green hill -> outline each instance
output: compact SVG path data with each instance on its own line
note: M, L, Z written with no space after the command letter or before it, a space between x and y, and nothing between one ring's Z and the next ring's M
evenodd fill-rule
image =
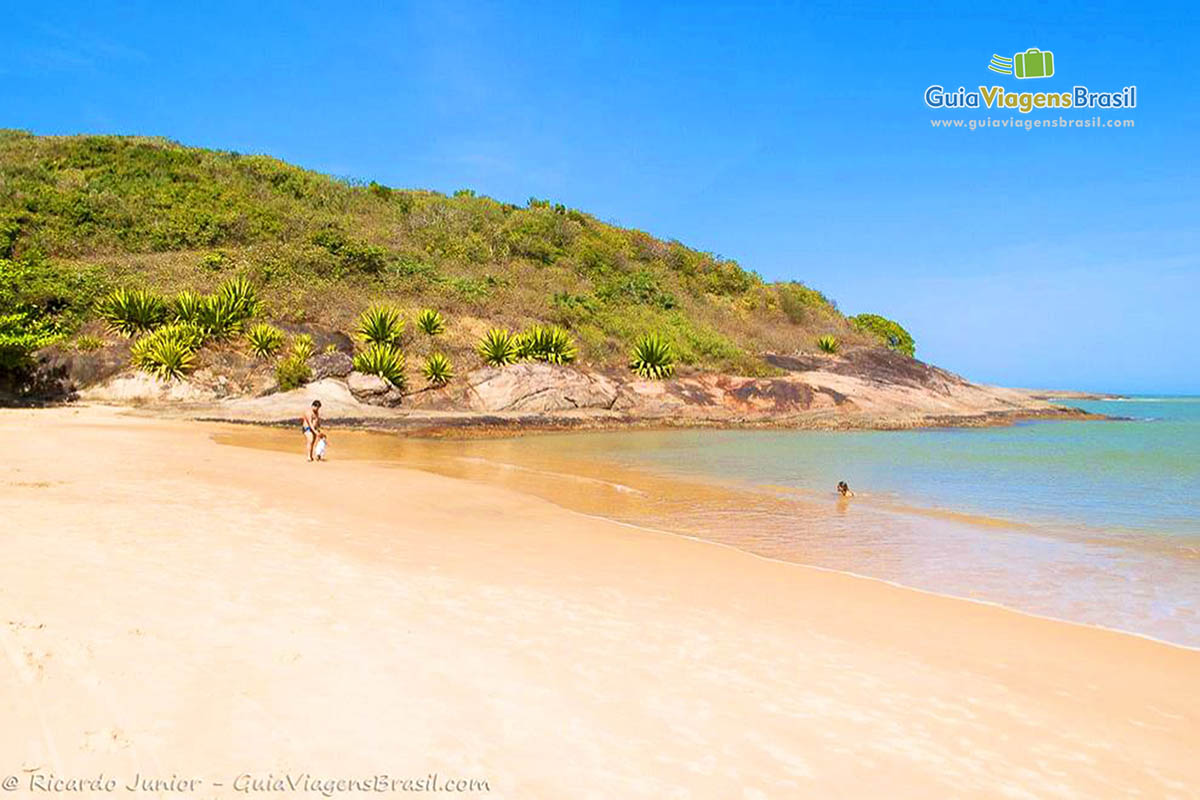
M880 336L844 317L822 294L799 283L768 283L731 260L600 221L587 213L531 198L524 208L462 190L452 195L343 181L262 156L191 148L158 138L102 136L47 137L2 130L0 140L0 337L41 344L56 337L68 344L93 315L93 301L100 293L117 287L144 288L168 295L187 290L206 292L234 276L248 277L264 302L258 317L293 326L350 331L358 314L372 302L387 301L401 308L411 321L420 308L438 308L448 320L444 349L467 370L479 364L473 345L490 326L520 329L535 322L562 325L575 337L581 363L626 369L631 345L644 332L658 332L673 346L681 367L755 374L771 372L762 354L816 351L818 337L833 335L842 345L881 344Z

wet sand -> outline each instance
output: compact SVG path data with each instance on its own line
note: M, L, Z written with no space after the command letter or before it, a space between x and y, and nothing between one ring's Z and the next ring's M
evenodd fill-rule
M511 488L362 460L309 464L296 453L225 446L233 427L137 418L98 408L0 412L7 457L0 465L0 501L5 549L0 564L1 776L180 776L202 781L203 791L172 796L233 796L236 776L299 773L330 779L372 776L487 779L491 797L1006 797L1192 796L1200 782L1194 751L1200 731L1200 652L766 559L732 549L592 518Z

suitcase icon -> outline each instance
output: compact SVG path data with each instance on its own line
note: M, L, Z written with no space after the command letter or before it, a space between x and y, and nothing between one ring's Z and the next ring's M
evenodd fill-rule
M1037 48L1030 48L1023 53L1014 54L1014 73L1017 78L1022 79L1051 77L1054 73L1054 64L1053 53L1049 51L1041 51Z

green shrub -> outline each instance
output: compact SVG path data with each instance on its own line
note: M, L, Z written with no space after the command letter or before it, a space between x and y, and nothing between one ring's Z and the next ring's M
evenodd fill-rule
M106 322L111 330L123 336L130 336L150 330L162 324L166 319L168 312L167 306L159 296L142 289L130 290L121 288L113 291L100 300L97 310L102 319Z
M33 355L37 350L50 344L57 340L58 336L39 321L22 313L0 315L0 371L23 371L33 364Z
M72 333L83 319L94 310L101 287L99 270L91 268L62 267L38 258L12 260L0 258L0 372L22 372L32 366L34 352Z
M381 343L374 343L354 357L353 363L354 369L362 373L378 375L398 387L403 388L405 384L404 368L406 359L400 350L390 345Z
M840 348L840 343L836 337L832 335L827 334L817 338L817 345L822 352L833 354L837 353Z
M565 364L575 360L577 354L573 341L567 332L557 326L543 326L537 325L526 330L515 340L517 360L533 360L556 364Z
M359 336L369 344L377 344L391 347L399 342L405 326L404 320L399 310L392 306L386 305L376 305L368 308L361 314L358 320L356 330Z
M493 328L488 331L477 346L477 351L483 360L485 364L492 366L502 366L514 363L517 357L517 350L515 338L507 329Z
M799 324L807 320L813 312L834 310L834 306L824 294L799 282L789 282L776 285L776 291L779 298L781 309L792 323Z
M896 322L879 315L871 314L860 314L850 318L851 323L859 330L877 336L891 349L911 357L915 357L915 341L909 332Z
M452 364L449 358L440 352L434 352L426 358L422 367L422 372L430 384L436 386L445 386L454 376Z
M257 357L264 358L272 356L281 349L284 339L284 333L279 329L267 323L259 323L250 328L246 335L252 351Z
M634 348L630 368L641 377L651 379L661 379L669 377L674 373L675 356L670 345L659 334L646 334L639 339Z
M217 252L212 252L204 255L201 259L200 263L202 267L211 271L219 271L225 267L227 263L227 258L223 253Z
M419 329L426 334L432 337L441 334L445 329L445 322L443 316L437 311L433 309L426 309L421 311L417 317L416 322Z
M288 391L298 388L308 382L312 376L312 371L305 360L298 358L294 355L289 355L277 364L275 373L279 388L283 391Z
M314 345L311 336L307 334L299 334L293 341L289 354L277 364L275 372L277 381L282 391L289 391L298 388L308 382L312 376L312 371L307 362L314 352Z
M187 323L172 323L161 327L135 341L131 349L131 362L136 367L166 380L180 379L193 368L196 350L204 343L204 333L197 326Z

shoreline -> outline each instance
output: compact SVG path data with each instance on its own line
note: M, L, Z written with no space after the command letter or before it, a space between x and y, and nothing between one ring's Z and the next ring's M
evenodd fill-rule
M334 774L381 770L490 778L493 797L557 797L602 785L625 798L689 793L697 797L824 795L1000 796L1011 790L1097 796L1115 790L1176 794L1200 780L1191 752L1200 712L1194 692L1197 652L1145 639L766 558L727 546L596 519L526 494L384 462L347 459L312 466L295 454L224 446L212 436L238 427L152 419L107 408L0 412L0 428L13 442L13 457L0 466L0 503L12 528L0 574L1 637L18 677L0 684L0 695L15 711L0 740L26 770L132 772L132 764L205 775L290 768Z

